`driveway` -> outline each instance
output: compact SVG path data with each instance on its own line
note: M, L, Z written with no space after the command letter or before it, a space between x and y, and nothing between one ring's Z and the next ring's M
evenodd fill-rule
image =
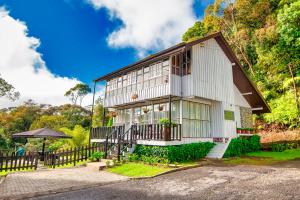
M134 180L85 189L36 198L36 200L69 199L141 199L221 199L264 199L300 199L300 169L292 168L280 168L248 166L223 167L209 166L205 166L169 174L151 179L144 179Z
M39 170L32 172L20 172L8 174L4 181L0 185L0 199L22 199L33 196L38 195L42 195L71 190L107 184L115 182L118 182L129 179L127 177L121 176L103 171L99 172L97 168L89 167L77 167L75 168L55 169Z

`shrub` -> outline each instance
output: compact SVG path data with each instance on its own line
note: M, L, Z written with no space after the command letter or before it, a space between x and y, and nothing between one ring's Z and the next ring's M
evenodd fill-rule
M271 145L271 150L276 152L280 152L290 149L295 149L299 147L299 144L296 142L292 142L290 143L275 143Z
M134 162L139 160L139 156L135 153L133 153L128 156L128 160L131 162Z
M111 167L111 162L112 161L108 160L106 162L106 167L109 168Z
M99 161L100 159L104 157L104 152L95 152L91 155L90 160L93 161Z
M168 146L164 147L160 146L153 146L137 145L135 150L134 153L138 155L139 158L143 161L147 163L168 163L189 161L198 160L205 157L213 146L214 146L214 144L210 142L204 142L202 143L197 143L187 144L172 146Z
M260 140L260 136L256 135L254 135L249 138L241 137L240 137L232 139L223 157L238 157L246 153L259 151L261 148Z

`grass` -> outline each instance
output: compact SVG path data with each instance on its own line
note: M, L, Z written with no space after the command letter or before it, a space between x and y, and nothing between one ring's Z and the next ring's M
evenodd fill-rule
M2 170L4 171L0 171L0 177L3 176L5 176L10 173L19 172L25 172L36 171L33 169L22 169L20 170L6 171Z
M300 158L300 148L296 149L287 150L282 152L272 152L266 151L254 152L246 154L247 156L260 157L267 158L271 158L275 160L281 161L292 160L298 158Z
M271 165L282 162L292 160L299 158L300 158L300 149L291 149L293 150L288 150L281 152L275 152L265 151L255 152L249 153L242 157L235 158L231 158L223 159L223 163L225 164L240 165L244 164L245 165Z
M171 170L171 168L162 166L157 166L147 165L142 163L138 163L131 162L118 166L116 166L112 168L108 168L107 171L115 173L126 176L133 177L138 177L153 176L167 171Z

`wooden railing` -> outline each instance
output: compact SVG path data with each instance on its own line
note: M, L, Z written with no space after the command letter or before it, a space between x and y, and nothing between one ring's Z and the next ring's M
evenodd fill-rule
M118 129L119 126L113 126L111 127L96 127L91 129L91 139L106 139L106 136L110 135L113 131L113 130ZM117 138L117 136L113 137L116 138Z
M144 125L132 125L136 127L134 131L133 138L135 140L153 140L168 141L181 140L181 124L174 124L169 127L169 126L158 124L148 124Z
M151 140L168 141L181 140L181 124L174 124L169 127L165 125L157 124L145 124L141 125L132 125L130 129L126 130L124 128L124 126L108 127L104 127L92 128L91 135L91 139L106 139L108 143L117 143L119 135L118 134L120 133L123 138L122 139L125 143L131 141L129 142L133 142L137 140ZM128 133L124 134L125 131L126 131ZM122 136L123 133L124 135Z

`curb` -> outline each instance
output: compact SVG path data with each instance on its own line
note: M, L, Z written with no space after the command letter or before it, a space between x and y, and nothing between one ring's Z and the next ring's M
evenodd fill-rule
M0 199L7 200L18 200L29 199L35 197L39 197L48 195L53 194L57 194L65 192L69 192L78 190L96 187L113 184L123 182L130 180L131 179L128 179L124 180L119 180L108 182L101 183L89 184L78 186L72 186L58 189L54 189L46 191L40 192L36 192L24 194L13 195L0 197Z

